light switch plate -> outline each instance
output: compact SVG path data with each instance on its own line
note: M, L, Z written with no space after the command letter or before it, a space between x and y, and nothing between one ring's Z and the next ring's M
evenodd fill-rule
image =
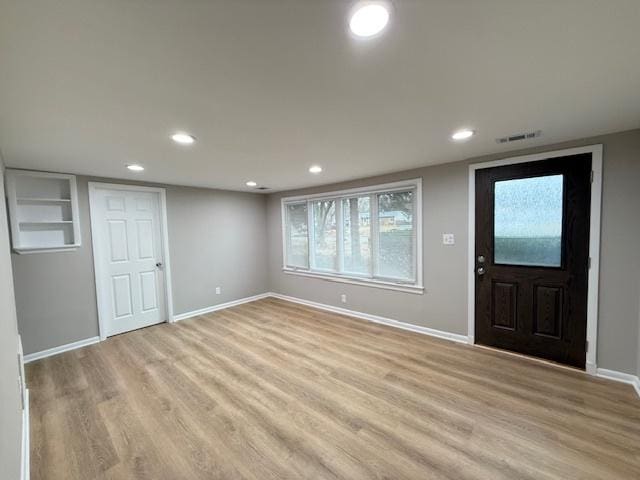
M442 241L443 245L454 245L455 243L455 237L453 233L443 233L442 237Z

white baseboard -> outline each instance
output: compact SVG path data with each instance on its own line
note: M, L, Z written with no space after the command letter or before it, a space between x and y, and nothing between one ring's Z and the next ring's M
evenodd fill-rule
M90 338L74 342L49 349L25 355L24 358L24 363L29 363L34 361L61 353L79 348L97 343L101 340L99 336L95 336Z
M101 337L97 336L45 350L39 352L35 352L24 356L24 363L29 363L44 358L61 353L97 343L101 341ZM181 314L174 316L173 321L177 321L223 309L268 297L268 293L261 294L232 301Z
M173 320L174 322L201 315L228 308L242 304L251 302L265 298L271 295L269 293L265 293L247 297L208 307L176 315L174 315Z
M267 295L276 298L340 314L394 327L401 329L466 344L468 343L468 336L438 330L411 324L379 316L351 310L289 296L272 292Z
M21 473L20 480L30 480L30 433L29 410L29 390L25 388L24 397L25 401L23 410L22 429L21 464Z
M621 372L601 368L597 368L596 376L632 385L639 397L640 395L640 379L638 376Z
M473 344L473 339L464 335L428 328L407 323L388 318L315 302L272 292L260 294L208 307L174 316L174 321L178 321L262 299L269 297L277 298L287 301L311 307L401 329L465 344ZM607 369L599 368L592 364L587 364L585 372L600 377L632 385L640 397L640 378L634 375ZM101 337L97 336L39 352L32 353L24 356L24 364L40 359L100 342Z

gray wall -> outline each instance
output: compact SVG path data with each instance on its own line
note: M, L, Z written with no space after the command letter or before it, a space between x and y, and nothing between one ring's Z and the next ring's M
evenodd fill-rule
M17 327L9 243L6 207L4 200L0 209L0 461L1 477L10 480L18 480L20 476L22 424L22 408L20 399L18 353L18 331ZM0 198L4 199L4 167L0 157Z
M172 276L174 313L179 314L267 291L266 246L265 199L264 195L206 189L161 185L166 188L168 225ZM127 181L84 177L77 177L82 237L82 246L75 251L21 255L12 254L16 293L16 303L20 329L26 353L36 352L99 335L98 326L88 192L88 181L105 181L111 183L135 183ZM215 286L222 286L222 295L215 295Z
M604 143L604 160L598 358L599 367L630 373L640 373L640 256L636 250L640 233L640 129L561 144L485 157L328 186L264 196L213 190L167 186L168 216L175 313L181 313L272 290L280 293L338 306L341 292L348 295L347 308L458 334L467 335L467 191L468 164L516 155L597 143ZM423 178L424 296L282 274L280 198L287 195L325 191L412 178ZM78 177L83 241L82 248L72 252L25 255L13 255L13 263L19 324L26 352L30 353L95 336L98 332L86 177ZM446 247L440 243L443 232L456 234L456 246ZM215 296L215 286L223 287L223 295Z
M603 196L598 351L598 367L634 374L639 370L638 320L640 316L638 296L640 289L640 255L638 249L640 234L640 130L620 133L503 154L470 159L466 161L309 189L269 195L268 202L269 254L269 283L272 291L323 303L338 306L463 335L467 335L467 286L468 164L499 159L517 155L599 143L604 144ZM417 177L423 178L423 250L425 295L418 295L338 283L282 273L282 237L280 211L280 199L284 196L335 190ZM442 246L441 235L446 232L455 234L456 246ZM339 302L341 293L347 293L347 306Z

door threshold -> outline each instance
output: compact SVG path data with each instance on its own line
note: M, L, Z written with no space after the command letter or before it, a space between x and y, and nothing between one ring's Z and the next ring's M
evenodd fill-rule
M123 335L134 332L139 331L146 329L169 322L165 320L160 322L135 328L133 329L113 334L107 336L106 339L108 339Z
M521 359L543 364L554 367L560 368L571 371L581 373L587 373L585 369L580 368L564 364L550 360L541 358L512 351L495 347L475 343L472 346L484 349L498 353L516 357Z

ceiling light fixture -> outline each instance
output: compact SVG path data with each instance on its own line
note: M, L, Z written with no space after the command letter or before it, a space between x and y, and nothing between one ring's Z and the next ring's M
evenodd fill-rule
M389 11L385 2L373 1L365 1L358 4L351 16L349 24L351 30L356 36L363 37L370 37L375 35L382 31L386 26L389 20Z
M322 167L318 166L319 165L314 165L309 168L309 172L313 174L317 174L322 172Z
M171 137L174 142L185 145L189 145L194 143L195 141L195 137L189 134L181 132L176 132L178 133L174 133Z
M468 139L474 135L476 131L469 129L464 129L457 131L452 134L451 137L453 140L460 141Z
M144 167L138 164L129 164L131 165L126 165L127 169L128 169L135 172L140 172L144 170Z
M248 187L256 187L257 185L258 184L254 181L247 181L246 184Z

